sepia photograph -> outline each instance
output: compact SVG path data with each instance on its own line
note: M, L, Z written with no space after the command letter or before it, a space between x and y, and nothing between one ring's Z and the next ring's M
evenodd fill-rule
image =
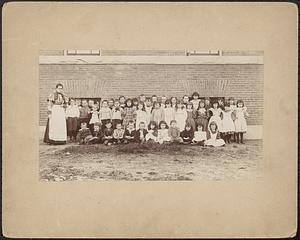
M41 181L112 180L146 181L201 180L220 180L253 179L263 176L262 146L264 85L264 50L188 50L39 50L39 123L40 127L39 152L39 173Z

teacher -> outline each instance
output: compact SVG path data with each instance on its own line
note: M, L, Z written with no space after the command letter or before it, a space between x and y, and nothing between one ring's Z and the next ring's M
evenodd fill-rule
M67 134L66 119L65 108L67 105L68 100L66 95L64 94L63 90L63 86L61 83L57 83L55 91L49 96L48 100L48 119L45 133L44 138L44 142L48 143L49 144L65 144L67 140Z

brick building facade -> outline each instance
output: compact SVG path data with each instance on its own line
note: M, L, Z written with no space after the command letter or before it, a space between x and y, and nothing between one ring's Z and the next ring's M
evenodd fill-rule
M41 51L40 56L39 72L40 84L40 125L44 126L47 119L47 104L46 99L57 83L63 83L65 90L69 96L83 98L115 98L121 95L133 97L143 93L150 96L151 94L181 97L185 94L191 95L195 91L199 92L201 97L231 97L244 100L249 112L248 124L251 135L262 137L263 111L264 66L262 62L263 53L259 51L222 51L193 54L189 54L185 51L103 51L95 52L90 56L85 58L84 52L78 54L71 52L67 57L65 51ZM119 60L118 56L127 56ZM251 125L254 133L251 133Z

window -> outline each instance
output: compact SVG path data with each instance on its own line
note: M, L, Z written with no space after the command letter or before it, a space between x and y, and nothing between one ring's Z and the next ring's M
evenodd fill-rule
M73 55L71 56L78 55L99 55L97 56L101 55L101 54L100 50L65 50L65 55Z
M220 51L211 51L213 50L206 51L202 51L190 50L186 52L186 55L189 56L218 56L220 55Z

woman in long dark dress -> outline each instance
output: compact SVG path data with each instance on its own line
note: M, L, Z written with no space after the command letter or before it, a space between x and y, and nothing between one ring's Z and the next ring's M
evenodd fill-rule
M63 85L59 83L56 87L55 91L51 94L50 95L48 99L48 114L49 112L47 124L44 137L44 142L50 144L65 144L67 140L67 133L66 118L65 109L68 99L67 101L67 97L63 92Z

